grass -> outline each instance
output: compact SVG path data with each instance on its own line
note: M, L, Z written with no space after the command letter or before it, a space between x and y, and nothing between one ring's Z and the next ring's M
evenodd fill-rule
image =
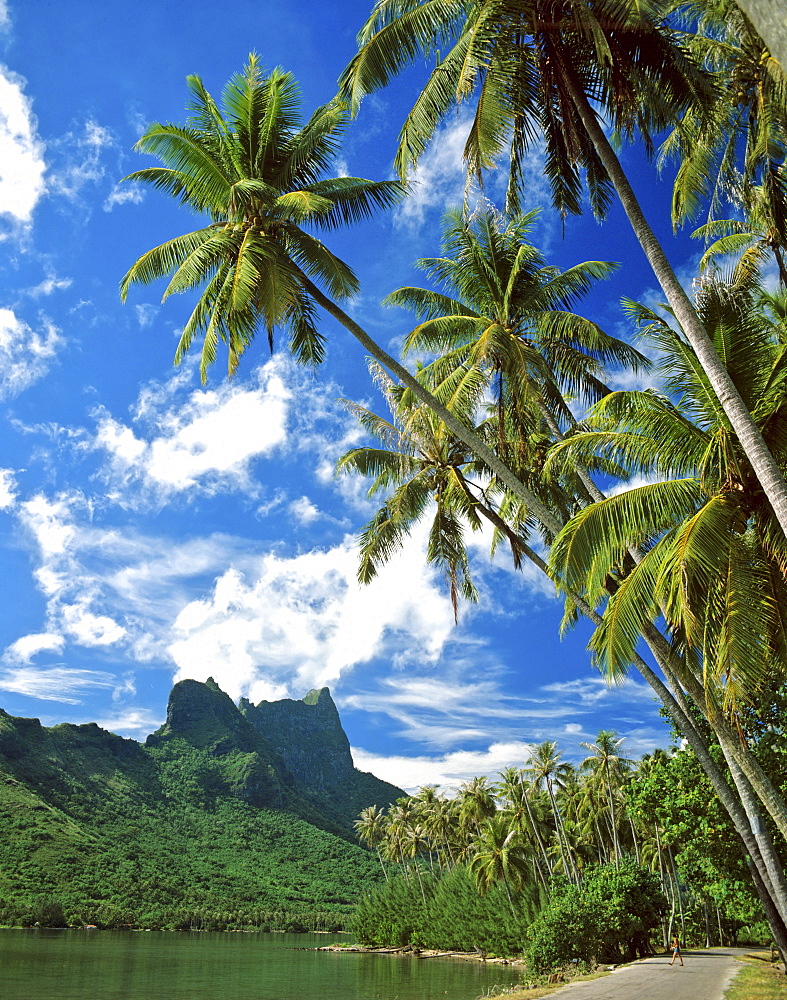
M738 974L725 994L725 1000L778 1000L783 1000L787 994L787 979L777 966L771 964L764 953L760 956L748 956L744 967Z
M478 1000L505 998L503 1000L538 1000L572 983L588 981L602 978L610 974L606 971L597 971L552 984L546 984L531 988L512 987L508 988L494 988L488 993ZM771 1000L767 996L765 1000Z

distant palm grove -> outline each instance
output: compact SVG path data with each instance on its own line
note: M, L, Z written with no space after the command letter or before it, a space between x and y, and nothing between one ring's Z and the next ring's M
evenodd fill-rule
M200 217L197 229L168 239L131 265L121 289L167 279L164 295L194 293L176 359L201 342L203 379L222 352L230 374L260 332L271 345L282 331L299 361L318 365L325 351L320 309L346 328L369 353L381 411L348 402L370 439L341 458L339 472L367 477L380 509L361 532L359 578L367 583L418 523L429 522L426 558L443 571L455 608L478 597L466 538L482 529L518 568L532 562L564 596L566 629L583 616L593 624L593 661L612 684L635 671L652 687L682 749L631 765L613 732L601 733L578 770L567 766L549 741L492 785L479 779L448 800L427 788L384 813L367 809L359 823L360 837L378 852L388 882L357 911L356 928L366 940L509 951L529 947L533 967L641 953L662 930L725 942L741 927L756 925L787 955L785 671L787 658L787 89L784 70L733 0L379 0L358 37L359 51L340 76L338 96L303 119L296 81L283 69L265 73L255 55L215 101L198 76L189 79L190 115L183 125L152 123L137 146L160 161L130 175L183 202ZM396 205L437 127L460 101L473 113L464 150L468 181L465 204L450 213L420 262L425 286L392 289L386 303L413 313L401 360L391 357L344 308L361 281L320 237ZM555 210L563 219L589 208L600 221L619 202L662 290L663 305L624 301L625 333L614 337L581 309L583 299L615 265L590 258L561 271L531 242L536 218L528 204L526 164L540 156ZM332 176L331 162L361 100L424 58L431 67L403 125L394 158L400 181ZM623 166L628 143L637 143L674 181L670 219L647 220ZM680 279L658 232L692 223L705 251L691 282ZM507 171L505 204L494 206L480 192L493 171ZM594 951L584 945L604 926Z

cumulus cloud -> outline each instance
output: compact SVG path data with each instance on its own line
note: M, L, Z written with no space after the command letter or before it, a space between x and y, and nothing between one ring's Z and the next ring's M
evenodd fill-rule
M45 376L63 341L57 328L47 320L41 320L41 330L34 330L10 309L0 307L0 398L5 399L14 397Z
M0 510L8 510L13 507L16 501L16 490L17 486L15 476L13 470L0 468Z
M301 697L305 690L333 683L357 665L405 647L413 660L435 662L454 628L450 601L431 573L423 567L422 539L411 539L370 585L362 588L356 580L358 554L355 541L349 538L331 549L306 552L287 559L272 553L261 556L257 566L243 575L233 567L223 574L208 597L188 603L174 623L174 633L180 635L168 649L178 668L177 679L188 677L204 681L210 675L233 697L245 695L255 700L269 696L270 688Z
M249 473L249 465L255 458L270 454L286 440L288 405L291 396L274 363L259 369L256 386L246 387L226 383L215 389L183 392L183 382L175 379L165 387L149 388L143 392L135 416L136 430L103 411L99 411L95 447L106 452L109 459L105 474L120 500L132 484L141 487L144 493L161 497L199 487L208 492L226 489L254 490Z
M318 519L322 516L320 511L307 496L302 496L289 504L289 508L293 516L299 523L307 525Z
M44 145L38 136L30 99L24 94L25 80L5 67L0 65L0 160L3 169L0 175L0 215L10 216L17 225L30 223L36 205L45 192L45 175ZM7 23L7 10L3 7L0 11L0 28Z

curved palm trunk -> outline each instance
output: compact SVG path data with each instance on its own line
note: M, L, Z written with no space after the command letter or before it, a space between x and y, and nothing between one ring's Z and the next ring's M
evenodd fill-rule
M531 513L553 532L559 531L562 526L559 519L541 503L499 459L475 433L458 420L405 368L386 352L354 321L335 303L321 292L301 270L296 267L300 280L313 299L348 330L377 361L398 377L413 393L445 422L446 426L484 462L512 492L526 503ZM775 891L745 813L715 764L687 715L679 707L665 686L639 656L635 665L658 694L670 714L687 734L687 738L730 816L757 868L761 880L773 900L781 922L787 927L787 899L774 897ZM621 178L644 224L691 313L696 316L647 224L615 155L602 132L585 98L590 133L597 132L615 163L606 165L612 178ZM516 549L534 562L549 578L554 579L546 564L536 553L517 538L496 514L495 521L506 529L507 536L516 538ZM577 594L568 594L580 610L598 625L601 618ZM784 528L787 523L786 515L780 522ZM654 627L653 632L666 642ZM662 668L661 658L656 654L656 658ZM699 324L706 341L707 336Z
M680 284L658 240L647 221L619 160L602 129L584 92L579 86L571 69L563 63L562 68L570 96L592 143L616 191L634 232L669 303L708 378L709 382L732 426L772 507L783 532L787 537L787 485L774 458L714 347L689 298Z
M475 432L460 421L402 365L377 344L344 310L324 294L297 265L293 265L294 269L308 294L354 336L369 353L382 365L401 380L414 395L438 416L455 436L465 444L477 457L483 461L499 480L527 505L528 511L551 531L556 532L560 530L561 522L511 471Z
M715 792L729 816L746 851L757 871L760 882L772 905L765 911L775 915L775 923L768 917L775 939L784 941L787 937L787 894L779 889L785 876L779 877L781 863L773 850L768 851L767 846L755 832L739 797L733 791L716 763L710 755L707 745L691 720L690 715L663 682L643 659L637 655L634 661L635 666L654 691L696 755ZM653 626L645 637L661 669L669 676L669 664L662 662L661 644L655 640L667 641ZM586 618L598 626L602 618L578 595L565 588L564 591ZM540 556L523 544L522 552L552 580L549 568ZM770 876L773 871L776 879ZM764 856L761 847L765 848Z

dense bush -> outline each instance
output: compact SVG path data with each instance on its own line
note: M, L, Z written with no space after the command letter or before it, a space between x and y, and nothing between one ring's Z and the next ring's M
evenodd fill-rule
M441 878L435 879L423 872L420 883L413 871L408 876L398 875L366 896L358 906L350 929L367 945L400 947L407 945L445 950L472 951L477 949L489 954L513 956L523 953L528 928L538 911L540 899L534 889L526 887L515 894L513 909L502 886L494 886L484 895L479 894L473 878L463 866L457 866Z
M563 881L554 883L551 899L534 922L529 934L530 940L527 951L528 965L535 973L545 973L571 962L594 963L598 961L616 962L632 959L650 953L650 935L658 925L666 903L656 875L628 860L624 860L619 866L605 865L587 870L580 887Z

